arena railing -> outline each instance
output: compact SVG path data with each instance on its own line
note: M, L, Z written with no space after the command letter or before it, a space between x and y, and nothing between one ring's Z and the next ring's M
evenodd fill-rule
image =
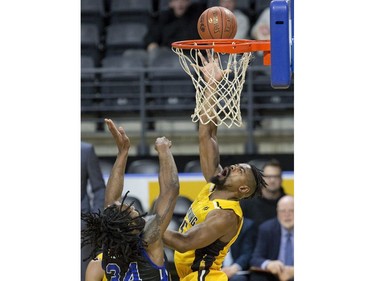
M189 121L194 108L195 100L195 95L192 83L188 76L173 75L175 69L163 68L140 67L128 69L110 68L81 68L81 120L85 122L92 122L95 126L98 133L104 131L103 117L109 117L119 120L127 121L132 120L141 122L139 152L140 156L148 154L147 143L147 135L155 129L155 122L173 120ZM241 110L244 126L229 129L243 134L246 139L246 153L254 153L256 149L254 138L254 131L264 135L276 133L293 135L293 124L278 126L276 120L286 119L293 120L294 114L294 82L290 88L285 90L275 90L270 86L269 69L264 66L251 66L248 70L244 87L241 98ZM176 73L180 73L182 69L176 69Z

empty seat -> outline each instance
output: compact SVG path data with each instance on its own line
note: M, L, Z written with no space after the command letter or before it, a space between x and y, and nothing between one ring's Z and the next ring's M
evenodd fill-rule
M111 0L110 3L110 15L109 13L111 23L132 22L141 22L146 23L148 18L152 11L152 0Z
M158 48L154 53L150 54L148 63L149 67L149 75L151 88L151 92L159 95L158 96L157 103L162 104L182 104L189 105L195 102L195 89L191 80L187 73L182 69L178 55L168 48Z
M101 48L100 39L99 28L94 24L88 24L82 23L81 26L81 55L84 56L89 56L93 58L95 64L98 64Z
M178 196L175 208L173 212L173 218L177 220L180 226L186 214L192 203L192 201L187 197L181 195L179 196Z
M95 68L95 64L93 58L89 56L81 56L81 80L90 81L94 80L95 78L95 73L88 71L87 70L89 70ZM84 70L86 70L85 72ZM83 71L82 70L83 68Z
M179 220L178 220L174 217L172 217L170 222L167 228L168 230L177 231L178 231L178 230L180 226Z
M95 67L95 64L93 58L89 56L81 56L81 82L88 82L87 85L89 85L92 87L93 87L93 83L95 79L95 74L96 73L92 72ZM82 93L92 93L92 91L88 91L87 89L82 88Z
M96 92L95 77L95 73L89 71L94 69L94 61L92 57L86 56L81 56L81 105L84 106L91 106L93 103L93 96Z
M157 160L147 159L140 159L138 160L132 161L128 167L127 173L128 173L137 174L135 173L142 174L151 174L158 173L159 171L159 164Z
M81 0L81 22L84 23L89 23L97 25L99 29L103 28L104 24L105 13L104 4L104 0Z
M200 160L193 160L186 163L186 164L184 168L184 172L187 173L200 173L202 172L200 164Z
M125 50L134 48L139 49L144 49L144 43L143 39L146 33L148 28L146 24L142 23L136 23L131 22L127 23L118 23L112 24L107 27L106 42L106 55L121 55Z
M153 68L157 68L150 71L150 78L188 78L190 79L181 66L178 55L173 52L170 48L164 47L155 49L151 54L150 52L149 58L148 65Z
M136 50L133 52L128 52L123 55L106 56L102 61L102 70L104 71L101 76L100 88L103 96L105 98L104 103L106 105L117 105L121 106L128 105L138 105L140 102L140 82L144 74L146 50Z
M121 55L109 55L104 57L102 61L102 68L111 68L100 76L105 79L123 78L128 79L139 79L139 72L143 72L139 69L145 67L145 58L147 54L145 50L135 50L135 52L128 52Z
M85 16L88 15L97 15L104 16L105 12L104 5L104 1L102 0L81 0L81 14Z

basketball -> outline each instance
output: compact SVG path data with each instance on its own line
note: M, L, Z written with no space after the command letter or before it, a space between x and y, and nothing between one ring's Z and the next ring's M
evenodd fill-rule
M201 14L198 20L197 27L201 39L233 39L236 34L237 30L237 22L235 16L229 9L219 6L215 6L207 9Z

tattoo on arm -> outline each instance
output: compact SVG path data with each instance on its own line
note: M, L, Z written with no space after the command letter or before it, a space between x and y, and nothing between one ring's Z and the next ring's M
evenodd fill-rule
M160 227L163 222L164 222L167 215L171 206L171 202L169 201L168 200L168 204L161 215L156 212L155 214L151 215L146 223L144 233L144 241L148 243L149 244L151 244L162 238L162 235ZM155 212L158 207L159 206L155 205ZM159 202L155 203L159 205Z
M152 215L146 223L144 233L144 239L147 244L151 244L155 242L160 236L160 217L157 215Z

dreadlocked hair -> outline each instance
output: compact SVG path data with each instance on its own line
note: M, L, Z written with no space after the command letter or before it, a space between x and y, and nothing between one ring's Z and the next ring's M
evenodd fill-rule
M263 172L262 170L258 169L255 165L251 164L250 163L252 173L253 173L256 183L256 187L255 192L248 198L252 198L256 196L261 196L261 190L264 186L266 189L267 185L267 184L264 179Z
M89 256L84 259L86 262L86 260L95 258L98 252L103 252L102 264L107 264L110 262L116 262L122 269L127 270L128 266L130 262L136 260L141 256L140 247L144 244L139 235L145 226L143 217L147 215L147 213L142 214L137 217L133 218L130 217L131 210L130 207L135 203L133 202L126 208L122 210L123 205L127 195L130 192L127 192L122 201L120 207L114 204L108 207L101 213L99 209L97 212L81 214L81 219L86 223L86 227L81 232L81 247L91 244L92 250Z

